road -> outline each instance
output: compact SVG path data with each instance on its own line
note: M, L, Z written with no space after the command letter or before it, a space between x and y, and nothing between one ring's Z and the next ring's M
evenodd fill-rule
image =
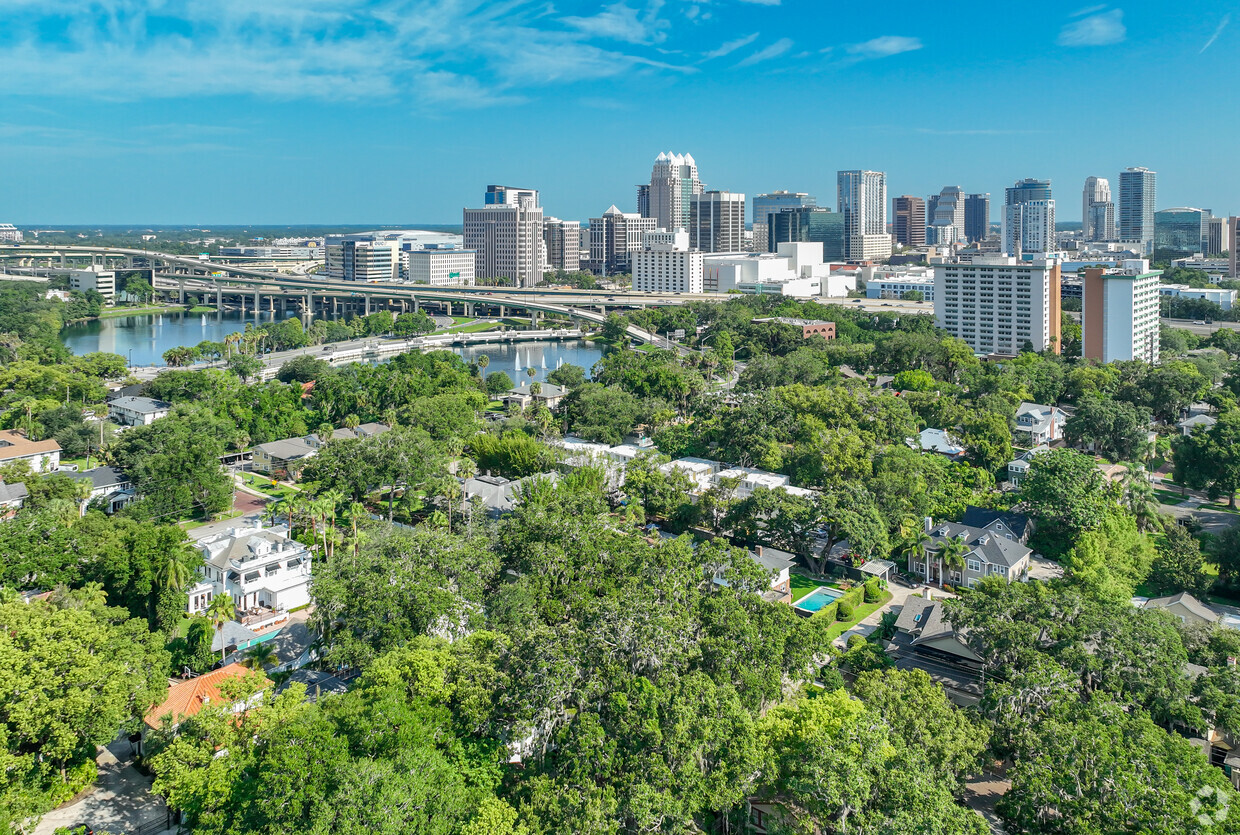
M1215 321L1207 325L1200 320L1177 319L1163 318L1160 323L1169 327L1187 330L1199 335L1208 336L1221 329L1240 330L1240 322L1225 322Z

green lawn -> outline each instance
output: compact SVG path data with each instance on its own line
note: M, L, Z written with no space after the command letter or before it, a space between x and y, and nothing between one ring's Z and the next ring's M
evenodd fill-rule
M186 312L192 314L200 314L213 313L217 312L217 308L215 306L205 305L196 305L189 308Z
M790 582L792 598L793 602L796 603L816 589L824 584L797 572L790 572Z
M194 529L213 522L236 518L242 515L242 511L230 511L211 518L180 522L181 527L186 531Z
M85 457L77 458L69 458L61 457L59 463L62 468L68 465L76 465L79 471L87 469L86 464L87 460ZM92 456L90 462L92 467L99 466L100 460L98 456Z
M1155 488L1153 492L1157 498L1165 504L1176 506L1184 501L1189 497L1183 497L1177 492L1169 490Z
M153 305L153 306L109 308L101 311L99 315L100 319L139 315L143 315L168 312L180 312L185 309L183 305Z
M881 599L877 603L863 604L854 608L854 617L848 621L838 621L827 629L827 641L831 642L865 618L877 611L891 600L892 595L889 591L883 590Z
M253 475L247 475L243 477L243 483L247 486L274 498L278 500L286 497L291 494L300 492L281 484L272 487L271 479L265 477Z

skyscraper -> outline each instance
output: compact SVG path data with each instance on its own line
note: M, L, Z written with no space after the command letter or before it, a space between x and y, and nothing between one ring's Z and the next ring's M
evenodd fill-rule
M779 243L822 243L824 261L841 260L846 259L847 241L843 214L824 207L785 208L768 216L770 226L767 252L778 252Z
M883 172L863 170L838 171L837 178L837 209L843 215L846 237L846 257L850 260L874 260L889 257L891 253L891 238L887 231L887 201L885 176Z
M645 233L656 229L656 221L652 218L644 218L635 213L623 213L613 204L601 217L589 219L590 249L590 268L601 275L631 273L633 254L641 250Z
M1002 220L1002 240L1004 253L1018 258L1027 253L1045 253L1053 250L1055 243L1055 202L1052 196L1051 181L1028 178L1017 182L1006 190L1004 213Z
M768 249L768 233L769 215L785 208L816 207L816 198L806 193L795 193L783 190L778 190L770 193L756 195L752 200L753 251L764 252Z
M690 217L688 229L691 249L703 252L738 252L744 248L745 214L745 194L711 190L693 196L690 201Z
M1185 207L1177 207L1157 211L1154 215L1154 238L1151 250L1157 254L1159 259L1170 259L1187 257L1197 253L1203 253L1205 243L1209 233L1210 210Z
M1206 258L1215 257L1228 250L1229 232L1229 219L1224 217L1213 217L1209 219L1204 244L1205 250L1203 254Z
M502 278L511 280L518 287L533 286L542 280L545 267L545 246L543 240L543 214L536 190L488 185L483 209L463 209L463 233L465 248L476 251L476 277L481 278Z
M581 235L580 221L567 221L552 217L545 217L543 225L543 238L547 255L547 269L575 272L580 269Z
M1115 214L1110 185L1108 179L1091 176L1086 179L1082 196L1082 231L1084 241L1110 241L1116 239Z
M1124 242L1139 243L1145 253L1149 254L1152 248L1154 233L1154 218L1156 195L1156 172L1141 167L1127 169L1120 173L1120 198L1119 203L1118 238Z
M1160 354L1159 291L1161 270L1150 270L1147 260L1127 260L1117 269L1088 268L1083 281L1082 332L1083 358L1099 360L1103 364L1123 360L1140 360L1153 364L1158 363Z
M964 229L965 239L970 242L982 241L988 237L990 226L990 197L989 193L968 194L965 198L965 214Z
M963 190L958 186L946 186L940 192L934 214L929 220L929 228L927 232L927 242L939 245L953 245L965 237L965 207ZM933 241L929 240L933 233Z
M1229 277L1234 278L1240 278L1240 245L1240 217L1233 216L1228 219L1229 246L1228 244L1229 258Z
M656 227L671 231L677 228L688 228L690 202L693 195L702 193L704 187L699 178L696 164L692 156L661 152L655 161L649 186L638 186L638 215L656 219Z
M969 263L951 263L934 266L934 305L937 322L940 327L964 341L977 353L1017 354L1026 349L1060 351L1061 324L1060 303L1060 267L1053 259L1028 261L999 256L978 256Z
M926 204L922 198L909 195L903 195L893 199L894 232L897 243L907 247L923 247L926 242Z

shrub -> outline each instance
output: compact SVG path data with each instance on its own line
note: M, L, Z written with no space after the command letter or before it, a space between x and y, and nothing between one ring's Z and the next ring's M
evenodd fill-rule
M813 616L813 618L832 623L836 620L837 616L838 602L834 602L824 607L820 611Z
M880 601L882 593L879 584L878 580L874 579L866 583L864 587L864 601L867 603L876 603Z
M854 609L853 604L848 600L841 598L837 603L837 619L840 621L848 621L853 617Z
M865 638L859 634L855 633L848 636L846 643L846 648L851 649L861 643L865 643Z
M830 691L844 689L845 682L839 670L834 665L824 665L819 672L819 680L825 690Z

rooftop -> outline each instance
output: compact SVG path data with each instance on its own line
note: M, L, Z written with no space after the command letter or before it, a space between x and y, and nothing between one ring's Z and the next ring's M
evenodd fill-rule
M256 676L262 689L270 687L272 682L263 675L238 664L234 663L191 679L172 684L164 702L148 711L144 719L145 723L152 728L159 728L163 717L171 715L174 724L195 715L212 702L219 703L224 701L220 689L221 685L230 680Z
M151 414L161 411L170 411L173 405L165 401L139 396L123 396L112 400L109 405L141 414Z
M0 460L6 460L60 451L60 445L54 440L32 441L15 430L0 430Z

